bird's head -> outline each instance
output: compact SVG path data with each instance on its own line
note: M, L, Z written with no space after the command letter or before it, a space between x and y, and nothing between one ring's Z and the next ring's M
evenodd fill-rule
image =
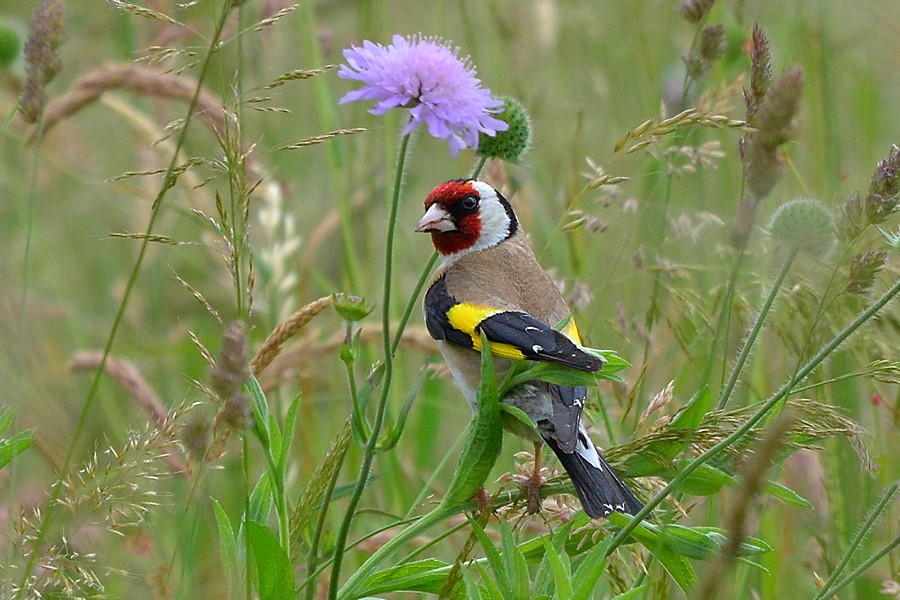
M490 185L482 181L459 179L440 184L431 191L424 202L426 211L416 227L415 232L430 233L435 247L445 257L482 250L493 247L511 237L518 230L518 221L510 203Z

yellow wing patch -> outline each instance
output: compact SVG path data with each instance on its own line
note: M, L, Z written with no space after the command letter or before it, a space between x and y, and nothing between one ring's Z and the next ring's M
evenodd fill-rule
M574 320L570 318L568 322L564 328L563 327L562 333L576 344L581 347L582 343L578 329Z
M495 307L465 303L459 303L452 306L447 313L447 317L452 327L470 336L475 350L481 351L481 336L475 329L480 323L489 317L504 311ZM525 358L523 353L513 345L495 342L489 342L489 346L494 355L505 358L520 360Z

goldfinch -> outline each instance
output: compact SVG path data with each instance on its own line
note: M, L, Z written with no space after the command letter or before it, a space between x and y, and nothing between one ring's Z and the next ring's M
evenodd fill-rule
M454 379L473 409L477 410L476 391L479 387L481 332L488 338L499 382L514 360L547 361L594 373L602 367L602 360L580 349L580 338L569 308L551 279L538 263L510 203L494 188L481 180L451 180L434 188L425 200L425 213L414 231L431 234L432 242L443 259L432 280L424 300L426 327L436 341ZM514 388L502 401L527 413L537 426L537 431L512 418L503 423L516 433L535 443L535 468L528 510L538 511L537 492L541 484L539 454L541 440L552 449L571 478L584 510L593 518L604 517L614 511L635 514L643 507L600 455L580 421L587 393L586 387L565 387L535 380ZM567 322L561 333L551 326Z

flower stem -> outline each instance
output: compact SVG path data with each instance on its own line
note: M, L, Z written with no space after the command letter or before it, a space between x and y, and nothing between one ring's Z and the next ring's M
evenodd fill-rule
M798 253L797 248L792 248L772 285L765 301L760 309L754 322L746 338L720 398L717 409L722 410L727 404L741 374L745 364L751 353L754 344L765 322L774 301Z
M843 585L839 587L835 585L837 579L847 566L853 554L874 525L876 521L894 497L898 489L898 481L887 488L867 516L865 521L857 531L840 561L814 600L820 600L830 597L839 591ZM851 575L841 583L850 579Z
M827 593L816 596L815 600L829 600L844 588L856 579L882 557L888 553L900 544L900 536L896 536L892 541L887 544L861 564L848 576L833 586Z
M617 533L607 551L607 556L626 540L629 535L649 513L666 498L694 471L744 436L780 402L786 398L797 384L803 380L856 331L890 302L900 291L900 279L894 285L843 329L771 396L763 402L759 409L731 434L695 458L682 470L639 511L626 526Z
M337 596L341 568L350 526L370 474L382 427L393 376L393 354L390 324L390 309L393 251L395 229L406 156L410 137L404 134L401 140L390 207L385 250L385 260L382 305L382 318L384 353L384 370L381 392L371 432L364 451L359 475L345 514L335 539L334 554L328 598L334 600Z

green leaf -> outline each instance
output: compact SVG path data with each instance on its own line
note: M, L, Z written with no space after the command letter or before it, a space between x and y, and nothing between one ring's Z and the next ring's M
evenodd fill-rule
M773 481L768 481L765 485L765 489L767 493L790 505L805 508L812 508L812 504L793 490L783 485Z
M613 537L608 537L604 542L596 545L581 561L574 575L575 586L571 598L574 600L591 600L594 590L599 579L603 573L606 565L606 552Z
M548 553L552 552L558 556L564 550L573 526L574 518L555 531L551 540L549 535L531 539L518 546L526 558L539 556L531 548L539 549L542 558L534 579L533 590L534 594L549 594L552 590L554 573ZM550 539L549 546L546 542Z
M287 554L280 545L274 533L268 527L249 520L247 524L250 545L257 574L258 591L260 600L294 600L294 584L293 569Z
M5 440L0 440L0 468L4 467L12 461L15 457L33 444L34 440L32 431L22 431Z
M419 561L412 562L375 573L362 584L359 593L362 596L398 591L415 592L435 594L439 593L447 579L449 572L447 563L434 559L427 559Z
M252 402L252 413L254 424L254 429L259 439L264 450L269 451L270 447L270 434L268 428L270 419L267 400L263 391L257 379L252 374L245 386L251 396Z
M543 537L545 548L545 555L553 572L556 589L556 597L561 599L564 598L570 598L573 592L571 572L568 557L564 552L560 552L549 540L547 537Z
M631 589L621 594L615 596L610 600L632 600L638 598L642 598L646 597L645 595L649 590L649 584L645 584Z
M631 536L647 549L663 566L679 587L687 594L696 581L696 575L687 557L674 550L660 534L657 526L642 521L632 532ZM617 513L611 513L608 517L609 521L619 527L625 527L632 517ZM695 547L691 551L698 551Z
M11 407L7 407L0 411L0 436L8 429L11 424L14 417L14 411Z
M721 470L706 463L704 463L694 470L678 487L678 491L694 496L709 496L718 493L725 485L730 485L735 481L733 476ZM678 461L678 471L682 470L691 461L687 460Z
M469 523L484 552L502 596L504 598L513 598L513 587L512 574L508 571L499 551L496 548L479 523L474 519L466 515Z
M286 472L287 462L294 436L296 425L298 411L301 398L300 394L297 394L292 401L287 413L285 421L285 430L280 452L277 463L277 470L280 476L283 480Z
M270 513L272 502L272 497L269 472L267 471L261 474L259 479L250 496L249 505L249 516L250 520L258 523L265 523Z
M501 418L508 416L520 422L529 428L534 429L537 427L536 423L527 413L516 407L504 403L500 403L499 407L501 412Z
M671 422L671 427L693 431L697 428L706 414L712 406L713 398L709 388L704 388L695 394L684 408L675 413Z
M458 466L454 474L443 502L450 506L466 501L481 489L495 463L500 451L502 442L502 428L501 424L498 392L495 383L492 357L486 337L482 331L482 374L478 394L479 409L469 428L469 433L461 453Z
M235 534L228 517L218 500L212 499L217 524L220 550L220 556L222 563L223 570L227 580L230 597L236 595L238 590L236 585L239 569L237 555L237 547Z
M500 521L502 557L505 563L505 570L509 575L512 585L514 598L527 598L531 596L529 572L525 558L521 551L517 548L511 527L507 521Z

